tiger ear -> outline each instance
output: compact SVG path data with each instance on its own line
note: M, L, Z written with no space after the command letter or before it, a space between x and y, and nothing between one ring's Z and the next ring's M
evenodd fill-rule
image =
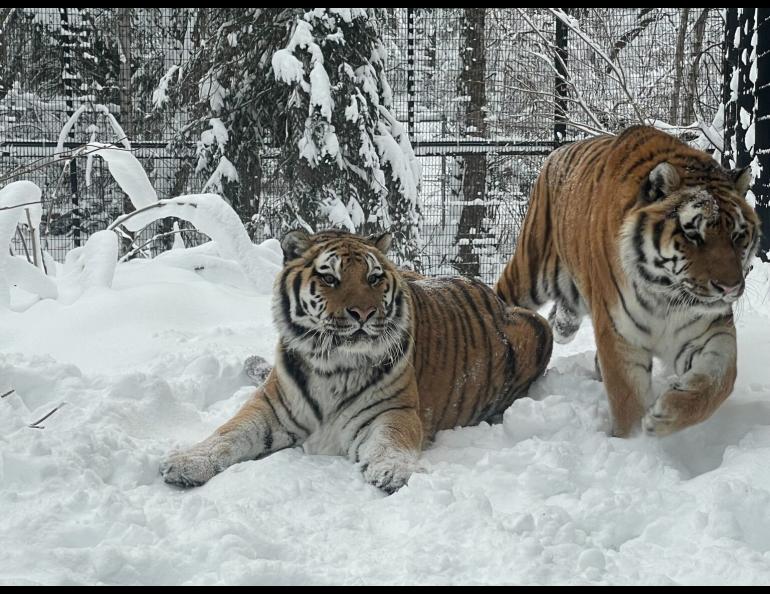
M384 254L387 254L391 246L393 236L388 232L380 234L373 234L368 236L367 239L369 242L373 243L376 248Z
M662 162L655 167L644 182L641 191L641 198L647 202L655 202L664 198L679 188L681 184L681 179L675 167L668 162Z
M749 166L740 169L734 169L727 171L738 192L741 196L745 197L752 184L752 174L751 167Z
M283 238L281 242L281 246L284 256L284 263L299 257L310 247L311 241L309 234L305 231L301 229L297 229L289 232Z

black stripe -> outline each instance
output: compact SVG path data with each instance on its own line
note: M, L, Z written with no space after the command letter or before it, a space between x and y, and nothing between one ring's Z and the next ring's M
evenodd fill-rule
M486 338L485 344L486 348L482 353L482 357L486 360L486 372L483 384L480 378L476 377L476 382L471 386L466 383L465 388L461 392L457 407L458 413L455 423L459 421L459 417L462 413L464 403L469 395L468 393L470 388L474 388L474 395L477 400L481 397L485 397L490 390L492 385L492 373L493 359L492 354L494 350L493 346L490 342L490 338L491 332L487 332L487 324L480 310L478 301L471 298L470 291L470 287L466 286L465 290L461 291L464 299L467 304L467 310L474 316L477 323L477 329L480 334L479 338L482 339ZM481 283L473 282L472 285L476 292L483 294L489 290L487 286ZM475 337L471 342L475 348ZM471 335L473 338L473 328L470 328ZM477 362L474 357L474 369Z
M458 339L461 333L460 327L457 321L457 317L454 308L448 308L443 310L447 321L447 344L443 345L445 354L450 352L454 355L451 367L442 366L443 369L447 369L449 373L456 374L459 369L458 364L459 351L464 346L458 343ZM441 426L448 410L451 406L452 398L458 386L454 385L451 393L445 395L444 406L438 419L437 427ZM435 320L440 320L438 316Z
M631 314L628 308L624 297L615 276L614 271L610 267L610 276L613 283L620 298L623 309L628 317L639 330L647 334L651 332L649 327L637 321Z
M524 318L526 322L534 332L538 345L535 355L536 365L540 368L544 369L550 359L552 352L553 344L553 340L547 340L547 331L541 320L531 315L520 315L519 317Z
M454 279L450 288L448 288L448 296L451 296L453 304L453 315L456 315L460 322L459 348L458 352L462 354L463 358L463 362L461 367L456 366L451 369L457 374L461 382L460 390L453 390L453 395L456 393L459 397L454 407L456 412L453 426L457 426L461 412L461 406L466 394L467 385L467 381L461 378L466 378L467 371L469 367L469 341L472 348L476 347L469 321L464 307L457 293L463 294L464 290L464 282L459 279Z
M656 310L653 304L652 304L643 297L636 282L637 281L632 281L632 285L637 301L648 314L654 314Z
M602 302L604 303L605 311L612 328L616 335L621 336L620 332L618 330L613 317L611 313L610 312L609 307L607 301Z
M725 335L733 337L733 333L722 331L717 333L712 336L700 347L695 349L691 352L685 365L683 373L687 373L692 367L693 361L696 356L701 354L705 348L708 343L714 338L723 335Z
M644 266L637 266L637 271L642 278L647 282L658 285L667 287L672 285L672 281L666 277L653 275L648 272Z
M666 223L666 219L662 219L653 224L652 235L653 244L656 249L658 254L662 256L660 242L664 228Z
M674 335L678 335L681 331L693 325L698 322L703 320L703 318L701 317L695 317L685 323L675 330Z
M411 292L411 301L413 305L413 320L412 322L415 335L414 339L419 340L418 331L420 323L426 323L429 319L427 309L424 299L424 295L422 291L416 283L410 283L409 288ZM425 372L429 355L429 349L427 344L420 347L417 352L413 353L413 360L415 364L415 368ZM417 363L419 356L419 364Z
M308 331L294 322L291 313L290 299L286 285L286 278L290 273L292 269L287 269L283 271L279 286L280 286L280 293L281 307L283 314L283 319L293 333L298 336L305 334Z
M285 349L283 353L284 368L296 385L301 395L311 408L316 419L320 423L322 420L322 413L318 403L309 392L307 384L307 377L303 368L303 363L297 354L293 350Z
M377 384L387 374L392 370L394 363L391 361L385 363L377 369L375 374L368 383L357 391L350 395L349 395L339 402L335 410L335 413L339 413L353 401L361 396L366 391ZM389 387L404 375L405 371L395 378L394 377L390 385L381 389L386 389Z
M307 427L306 427L295 418L291 411L284 397L283 392L279 384L276 384L276 391L280 404L291 422L305 434L305 436L311 434Z
M728 320L732 316L721 316L714 319L705 330L695 337L692 338L681 347L676 356L674 362L674 368L676 369L678 361L688 347L699 340L711 331L713 327L717 324ZM708 341L701 346L702 349Z
M414 409L414 405L402 405L384 409L378 412L359 427L351 440L350 445L354 444L360 433L379 417L387 412L406 409ZM359 452L364 440L356 446L355 462L359 462Z
M408 382L393 394L380 399L368 405L357 412L344 424L340 430L341 434L347 426L365 412L378 405L397 398L401 396L409 387L409 383ZM395 382L394 382L382 390L390 388Z
M269 453L272 451L273 441L273 432L271 427L269 423L266 423L265 432L263 439L263 443L264 453Z
M301 274L298 273L295 277L293 281L293 291L295 299L295 318L303 317L304 313L300 306L300 296L302 281Z
M463 312L475 315L482 324L477 309L477 304L467 295L470 288L469 283L461 279L454 279L452 284L454 291L450 290L449 293L458 309L458 313ZM463 328L464 338L463 342L466 346L469 341L472 348L476 348L476 341L471 326L470 321L466 315L459 315ZM470 307L466 308L461 301L465 301Z
M277 413L269 397L265 393L264 398L270 408L272 413L275 418L277 423L282 430L288 435L292 443L290 445L292 446L296 444L298 440L297 435L291 432L284 426L283 422Z
M633 237L633 243L637 256L638 261L642 263L646 262L646 255L644 251L644 232L647 219L647 213L641 213L638 218L636 224Z

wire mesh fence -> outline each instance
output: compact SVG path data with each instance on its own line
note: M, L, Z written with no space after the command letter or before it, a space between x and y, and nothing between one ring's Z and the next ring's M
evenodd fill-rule
M394 114L406 124L423 172L421 190L422 264L427 274L462 272L493 281L513 250L532 185L546 155L560 143L650 120L686 128L695 122L710 123L717 117L722 95L722 46L725 20L720 9L570 9L522 9L390 9L380 12L380 30L387 53ZM177 71L185 56L212 38L206 28L208 9L44 9L0 9L0 176L7 180L15 167L52 159L58 143L70 148L92 141L115 143L127 137L161 199L202 189L194 175L197 145L182 136L193 109L160 110L166 88L177 78L196 74ZM129 204L101 159L78 158L71 166L61 163L24 173L44 190L44 246L57 260L124 211ZM281 176L270 147L254 146L265 154L255 187L254 211L242 215L255 241L272 234L271 217L292 181ZM148 255L171 245L170 220L136 240ZM184 237L190 244L203 240L188 230Z

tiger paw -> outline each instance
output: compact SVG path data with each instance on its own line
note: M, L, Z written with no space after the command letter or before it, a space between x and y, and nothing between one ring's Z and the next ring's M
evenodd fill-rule
M687 421L687 413L693 409L694 402L697 398L697 394L686 390L671 389L659 397L644 417L642 423L642 427L647 434L661 437L669 435L694 423Z
M213 443L207 440L187 450L181 451L174 451L161 461L159 470L161 475L166 483L184 487L194 487L202 485L228 466L224 462L228 448L224 443Z
M646 434L661 437L666 436L676 431L676 429L673 416L672 417L654 413L651 409L645 416L642 422L642 426Z
M253 355L244 360L244 372L252 381L256 385L261 385L265 380L272 369L272 366L263 358L257 355Z
M364 479L370 484L382 490L389 495L394 493L406 484L413 473L424 471L415 461L407 460L382 459L363 464L362 469Z

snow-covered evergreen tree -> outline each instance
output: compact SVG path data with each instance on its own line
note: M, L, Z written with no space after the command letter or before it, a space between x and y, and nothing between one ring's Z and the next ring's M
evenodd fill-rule
M279 139L285 164L294 174L292 187L281 211L281 224L287 228L299 225L316 229L332 226L365 233L387 228L394 234L396 255L404 262L415 262L419 249L419 209L417 200L420 172L404 128L391 111L391 91L384 74L384 49L380 40L373 9L314 9L297 16L288 44L272 57L273 70L285 93L288 115L285 136Z

